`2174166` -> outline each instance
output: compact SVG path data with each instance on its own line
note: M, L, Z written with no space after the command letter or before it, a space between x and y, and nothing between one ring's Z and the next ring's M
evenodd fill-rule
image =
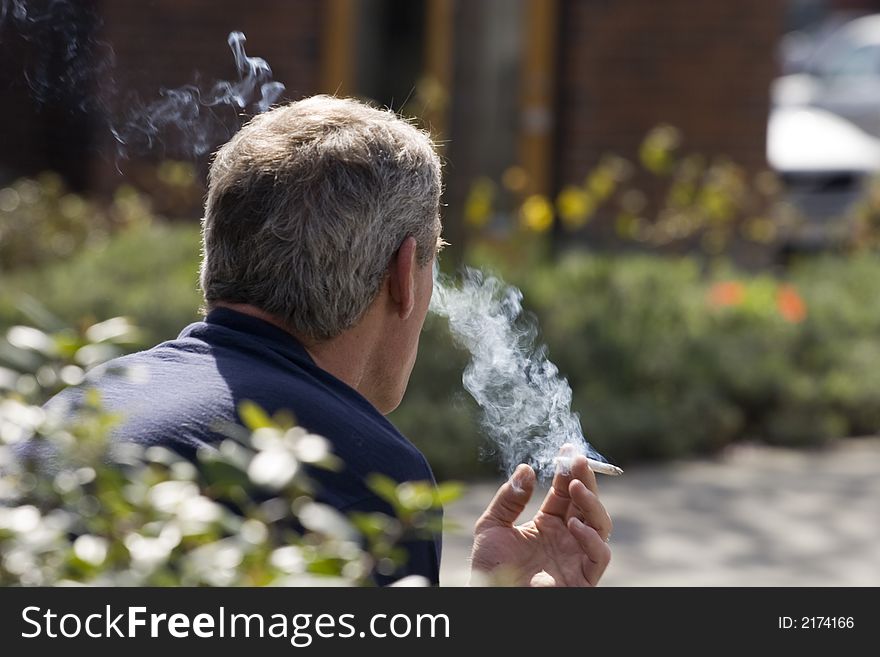
M799 617L783 616L778 616L778 629L854 629L854 617L850 616L803 616Z

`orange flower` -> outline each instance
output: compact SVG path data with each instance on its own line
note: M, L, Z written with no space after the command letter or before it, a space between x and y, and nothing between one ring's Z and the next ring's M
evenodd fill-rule
M777 308L784 319L792 323L798 323L804 320L807 314L807 310L805 302L794 287L786 284L779 287L777 294Z
M726 307L739 305L744 301L746 292L744 285L737 281L715 283L710 289L708 295L708 300L711 305L718 307Z

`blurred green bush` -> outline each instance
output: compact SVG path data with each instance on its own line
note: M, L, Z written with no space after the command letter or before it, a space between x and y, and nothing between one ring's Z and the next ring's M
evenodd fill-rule
M200 293L197 286L199 259L199 226L191 224L169 224L156 221L132 226L101 242L87 246L67 260L51 262L40 268L22 269L2 276L0 288L0 327L29 322L35 318L28 316L29 299L36 299L67 325L84 326L105 318L121 315L134 318L143 332L143 344L150 344L177 336L184 326L199 319Z
M701 258L646 255L601 255L573 252L555 262L524 270L520 268L500 272L509 282L522 288L525 308L536 312L551 358L570 381L586 435L598 450L616 462L666 458L713 452L736 440L755 440L784 445L814 445L843 436L875 432L880 424L880 302L871 284L880 273L880 256L870 255L812 257L794 263L782 281L768 274L747 274L722 263L705 272ZM433 326L425 335L411 388L418 390L449 378L445 369L451 361L433 353L448 349L441 330ZM442 444L443 435L425 436L458 408L438 405L436 420L429 421L423 409L419 441Z
M695 256L570 253L553 260L542 241L527 261L471 252L472 265L494 266L503 278L524 290L526 308L536 313L551 357L573 386L574 402L589 440L610 459L620 463L712 452L738 440L759 440L784 445L814 445L843 436L876 432L880 422L880 300L873 288L880 275L880 256L872 254L814 256L794 262L784 274L748 273ZM81 328L108 317L127 316L141 329L141 344L148 345L176 336L185 325L199 318L200 295L197 288L199 239L197 225L163 223L137 205L139 218L82 242L66 257L37 258L39 267L20 262L13 270L0 270L0 328L34 321L41 312L34 299L68 325ZM441 480L495 473L495 465L479 456L484 448L475 405L460 384L467 355L454 347L442 320L429 316L407 396L390 419L425 452Z
M53 173L45 173L35 179L21 179L7 187L0 189L0 273L35 266L72 256L84 247L101 243L117 231L129 226L147 223L153 218L150 201L130 186L120 186L110 203L98 203L69 191L59 176Z
M271 418L253 403L243 402L238 410L246 426L232 431L216 450L202 450L192 462L163 447L147 447L112 441L109 434L120 418L102 407L97 389L86 389L79 411L70 417L48 411L38 405L63 385L81 382L85 369L115 357L137 331L126 319L117 317L77 330L66 326L49 332L32 326L14 326L0 336L0 586L104 585L157 586L371 585L373 573L391 575L408 558L401 542L433 536L439 530L437 508L459 496L462 487L457 483L396 482L374 473L366 483L393 508L393 516L380 513L344 513L315 501L315 483L303 465L333 469L345 468L325 439L296 426L281 414ZM409 583L428 584L423 578L409 578Z

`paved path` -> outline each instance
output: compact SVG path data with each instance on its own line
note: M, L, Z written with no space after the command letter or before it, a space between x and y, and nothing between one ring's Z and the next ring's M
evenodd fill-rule
M880 586L880 438L845 440L826 450L810 451L744 446L733 448L717 459L630 468L619 478L599 476L601 496L615 523L612 539L613 559L601 583L608 586ZM498 483L470 484L464 497L447 508L447 518L462 529L445 533L441 584L448 586L465 585L473 522L491 498ZM535 497L526 513L533 513L544 493Z

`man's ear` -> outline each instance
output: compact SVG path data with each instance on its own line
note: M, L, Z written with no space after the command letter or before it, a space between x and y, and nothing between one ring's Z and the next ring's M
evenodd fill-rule
M410 236L405 239L392 259L389 268L389 292L397 307L397 312L400 319L405 321L412 314L415 304L415 277L417 264L416 257L416 240Z

